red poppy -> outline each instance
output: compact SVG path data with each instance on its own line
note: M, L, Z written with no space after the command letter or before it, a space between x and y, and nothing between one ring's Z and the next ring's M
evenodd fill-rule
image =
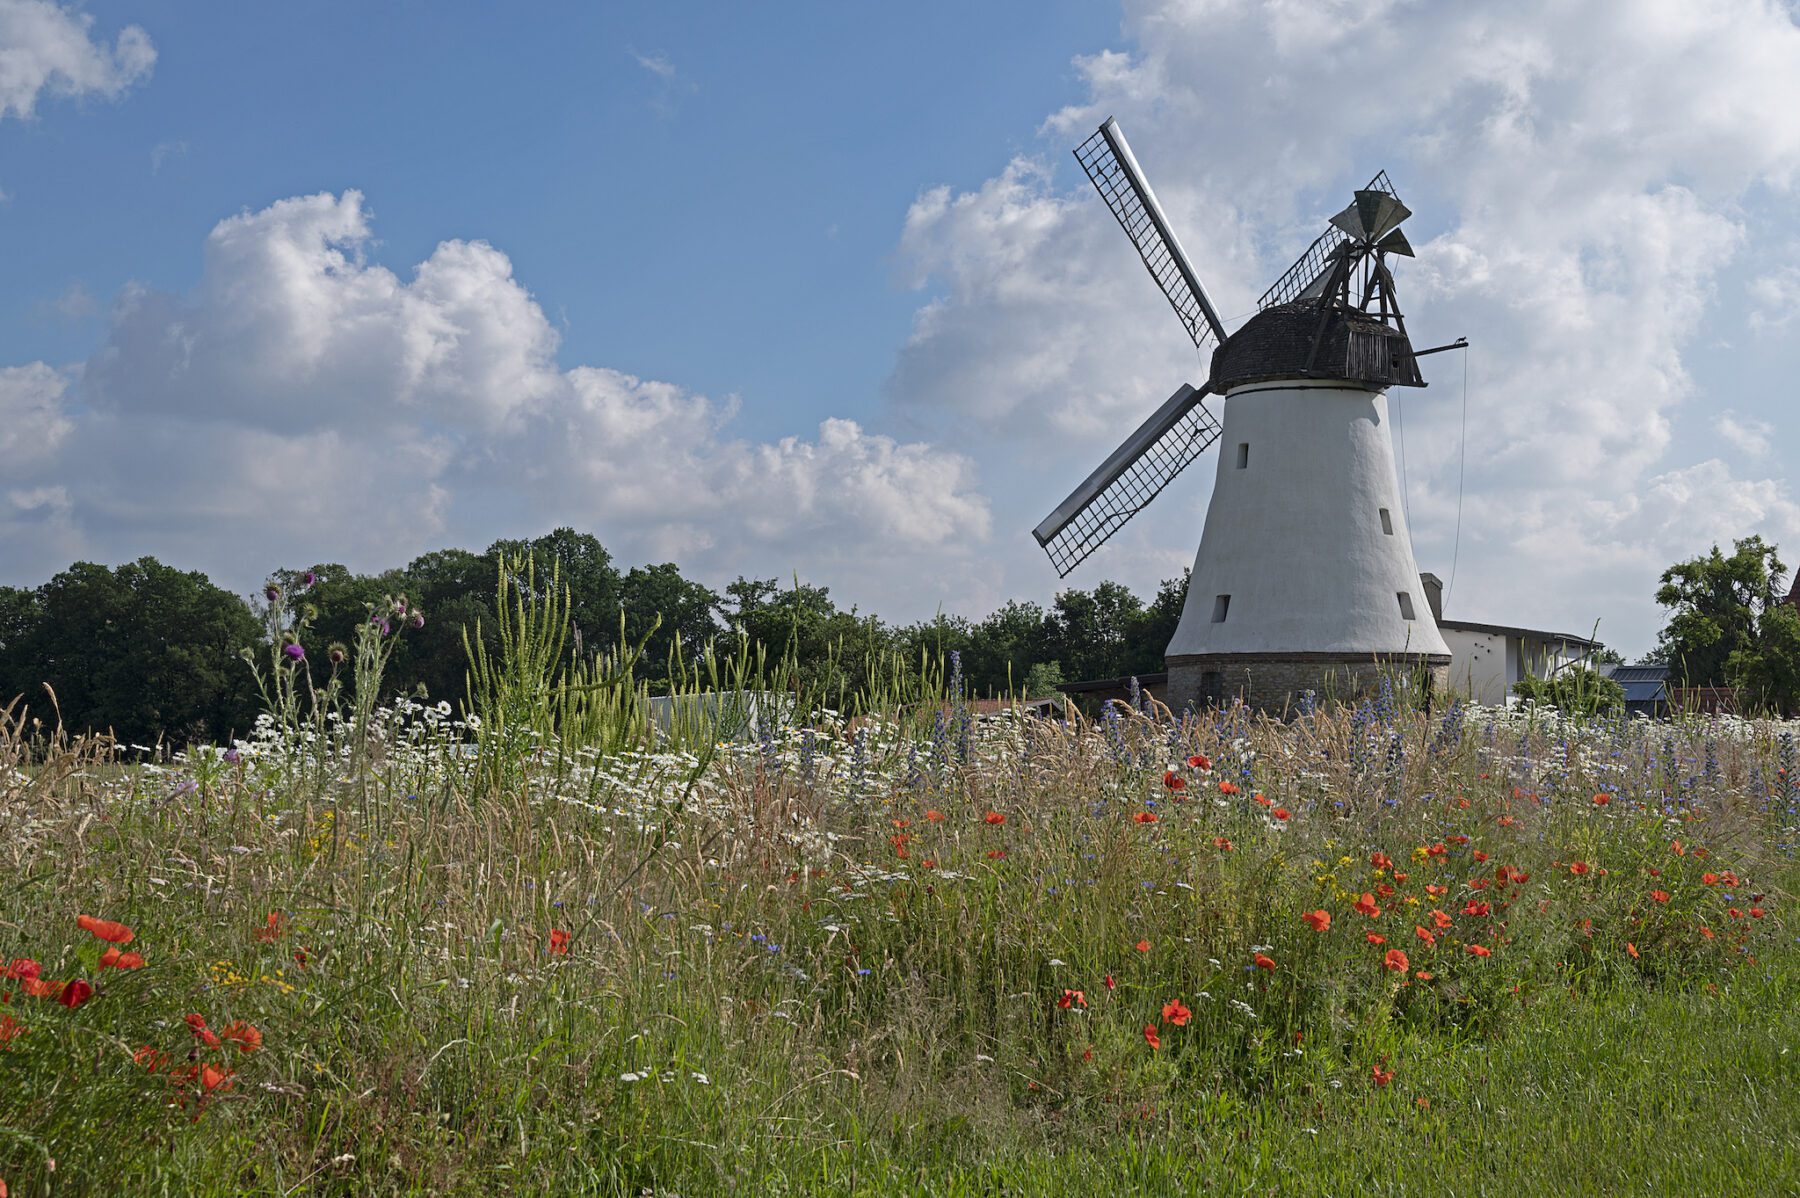
M83 914L78 916L77 923L78 927L89 932L98 938L116 944L127 944L134 938L135 933L128 926L115 921L98 919L89 915Z
M1568 868L1569 873L1576 876L1583 876L1589 872L1589 865L1584 861L1577 861L1570 864Z
M1390 870L1393 866L1392 859L1382 852L1375 852L1369 859L1370 866L1378 870Z
M1282 821L1286 821L1291 817L1291 813L1284 808L1276 807L1272 813L1275 819Z
M286 930L281 925L281 914L277 911L271 911L267 913L265 926L256 931L255 936L257 941L267 943L280 939L286 935Z
M1516 818L1510 815L1502 815L1498 821L1499 825L1503 827L1509 827L1514 826L1517 822Z
M1392 1071L1383 1071L1378 1064L1371 1067L1371 1084L1376 1088L1383 1088L1391 1082L1394 1075Z
M1381 910L1372 894L1366 892L1352 905L1356 911L1371 918L1379 917Z
M1384 956L1383 962L1384 968L1396 972L1405 973L1410 967L1410 962L1406 954L1398 948L1387 950Z
M1491 911L1491 905L1487 902L1470 900L1463 908L1462 913L1471 916L1484 917L1489 915Z
M1436 936L1430 931L1421 926L1416 926L1415 931L1416 937L1428 946L1433 946L1436 942Z
M94 993L94 987L85 980L75 979L66 983L57 998L59 1003L72 1009L78 1007L90 999Z
M55 997L59 992L59 987L57 983L51 980L35 976L21 979L21 991L31 997L44 998Z
M1302 914L1302 919L1316 932L1325 932L1331 924L1331 914L1324 908Z
M1140 939L1134 946L1136 950L1141 953L1146 953L1150 951L1151 945L1147 939Z
M911 819L903 818L894 818L890 821L892 826L898 829L904 829L910 827Z
M1765 913L1764 908L1752 906L1749 910L1749 915L1755 919L1760 919L1764 917Z
M566 955L569 951L570 933L564 929L552 928L550 932L549 943L549 953L558 954Z
M1178 1000L1173 1000L1163 1006L1162 1011L1163 1019L1172 1025L1178 1027L1185 1026L1191 1018L1192 1011Z
M1254 793L1252 796L1253 801L1264 806L1273 806L1272 801L1260 793Z
M1057 1006L1061 1009L1068 1009L1077 1004L1083 1007L1088 1006L1084 994L1081 990L1065 989L1057 1002Z
M1386 937L1380 934L1371 932L1365 935L1365 939L1367 943L1378 946L1386 944Z
M1653 901L1667 904L1670 900L1670 896L1668 892L1660 889L1656 889L1651 892L1651 897Z
M220 1029L219 1035L222 1040L233 1044L242 1052L249 1053L262 1047L263 1038L261 1032L255 1026L243 1021L235 1021Z
M220 1069L208 1063L200 1070L200 1081L205 1091L209 1093L223 1086L228 1084L233 1075L233 1071Z
M1441 897L1448 893L1448 887L1442 885L1432 884L1427 884L1424 888L1427 895L1431 897Z
M1405 871L1395 870L1392 875L1396 882L1404 883L1410 875Z
M988 811L984 817L984 823L995 826L1004 824L1006 818L1003 814L993 811Z
M1703 884L1710 886L1718 884L1719 878L1719 874L1708 872L1702 875L1702 879Z
M1446 929L1452 926L1453 920L1449 915L1440 910L1432 910L1431 915L1434 925L1438 929Z
M1133 818L1136 823L1143 824L1152 824L1158 822L1158 816L1152 812L1146 811L1141 811L1134 814Z
M1274 971L1276 968L1276 962L1271 958L1261 953L1257 953L1254 957L1254 962L1257 967L1266 971Z
M1215 847L1223 851L1232 851L1235 847L1232 841L1224 836L1214 837L1212 842Z
M1379 898L1391 898L1396 892L1395 888L1389 884L1384 882L1377 885L1375 893Z
M141 968L146 964L145 958L136 952L122 951L115 947L109 947L102 955L99 962L99 968L115 968L123 970L133 970Z
M37 961L27 958L14 958L0 973L0 978L11 980L36 979L41 977L41 966Z
M1603 793L1593 795L1593 801L1596 806L1603 806L1609 804L1611 800L1611 796Z
M1709 940L1715 938L1715 933L1708 927L1702 926L1699 930L1701 934Z
M1632 942L1627 942L1626 948L1629 956L1634 960L1639 959L1640 955L1639 951Z
M1675 856L1685 856L1685 849L1681 841L1678 839L1671 843L1670 850Z
M1145 1024L1143 1031L1143 1035L1146 1042L1152 1050L1160 1050L1162 1042L1153 1025Z
M933 859L927 858L920 862L921 867L927 870L935 869L937 862Z
M1736 919L1740 919L1744 918L1744 913L1740 908L1733 907L1728 909L1728 917Z
M1171 770L1164 773L1163 780L1164 787L1172 791L1178 791L1184 789L1186 784L1184 779Z
M1231 795L1241 793L1241 788L1234 783L1228 780L1221 780L1218 785L1218 789L1222 794Z
M0 1014L0 1048L4 1047L27 1031L27 1026L18 1021L10 1014Z
M1479 944L1468 944L1466 949L1470 954L1479 957L1487 957L1491 956L1491 950L1486 946Z
M1480 850L1474 850L1472 854L1473 859L1478 863L1486 862L1489 858L1489 854Z
M1005 851L1000 849L993 849L986 852L986 858L992 860L1003 859L1006 855Z
M1114 977L1109 974L1104 976L1103 983L1105 987L1109 992L1116 988L1116 983Z
M1431 981L1436 976L1430 971L1421 970L1414 973L1414 977L1420 981Z
M936 809L928 809L925 813L925 818L930 822L942 822L945 817L941 811Z
M1212 763L1207 756L1200 754L1196 754L1187 758L1187 763L1190 768L1203 771L1210 771Z
M209 1029L203 1017L197 1013L191 1013L185 1017L185 1021L194 1035L198 1039L209 1048L218 1049L222 1043L216 1033Z
M166 1055L148 1044L135 1050L133 1056L133 1062L144 1067L150 1072L154 1072L166 1062Z

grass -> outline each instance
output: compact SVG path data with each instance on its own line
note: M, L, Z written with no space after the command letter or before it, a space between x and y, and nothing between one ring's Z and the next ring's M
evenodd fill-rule
M1748 1195L1800 1192L1800 956L1789 912L1797 824L1792 735L1779 725L1728 720L1558 722L1515 711L1418 711L1387 695L1280 724L1232 712L1178 720L1153 709L1070 726L970 719L954 700L848 721L829 716L743 745L661 743L609 716L603 745L516 720L506 738L409 702L349 722L278 720L242 746L126 765L101 741L28 742L23 719L0 728L1 863L0 960L34 958L43 975L2 1008L26 1028L0 1050L0 1173L14 1194L1214 1193L1496 1195L1641 1192ZM144 969L106 969L81 913L128 923ZM183 1018L258 1028L260 1048L207 1047ZM76 977L97 993L72 1009L54 999Z

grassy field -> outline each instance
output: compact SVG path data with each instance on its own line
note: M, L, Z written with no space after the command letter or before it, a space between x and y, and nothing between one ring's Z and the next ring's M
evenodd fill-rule
M0 961L10 961L0 1035L0 1174L13 1194L1320 1194L1800 1194L1800 961L1791 909L1797 806L1793 735L1781 726L1728 720L1572 722L1457 706L1428 713L1391 694L1277 723L1234 713L1177 718L1147 705L1093 724L973 720L955 699L886 718L821 719L724 747L689 736L657 746L621 722L523 720L497 685L479 728L415 703L308 721L273 692L273 716L248 743L161 760L50 737L15 719L0 736Z

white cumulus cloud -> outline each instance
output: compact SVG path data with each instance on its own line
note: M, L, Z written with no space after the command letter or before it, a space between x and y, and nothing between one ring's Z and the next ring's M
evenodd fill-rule
M93 36L94 17L49 0L0 0L0 120L9 115L31 118L42 95L79 97L91 94L114 99L151 72L157 53L143 28L130 24L118 32L111 45Z
M478 547L501 535L530 535L564 523L594 532L625 561L670 557L713 583L739 572L818 575L868 604L887 586L906 589L929 609L934 583L908 577L920 559L964 560L989 533L989 511L968 458L923 442L900 442L847 420L826 420L813 434L760 443L732 435L736 404L598 367L559 367L556 331L501 251L483 242L445 241L405 277L371 260L372 218L361 194L299 196L220 221L206 240L201 281L185 296L132 288L115 303L107 344L77 371L59 373L39 363L0 374L0 464L18 465L11 513L0 513L0 557L23 582L63 565L71 543L106 561L152 553L246 589L271 567L328 559L378 569L447 543Z

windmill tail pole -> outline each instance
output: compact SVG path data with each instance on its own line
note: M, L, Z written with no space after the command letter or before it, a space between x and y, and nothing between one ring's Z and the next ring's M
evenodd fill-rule
M1469 343L1465 337L1459 337L1456 341L1443 345L1426 349L1413 351L1413 357L1415 358L1452 350L1466 349Z

